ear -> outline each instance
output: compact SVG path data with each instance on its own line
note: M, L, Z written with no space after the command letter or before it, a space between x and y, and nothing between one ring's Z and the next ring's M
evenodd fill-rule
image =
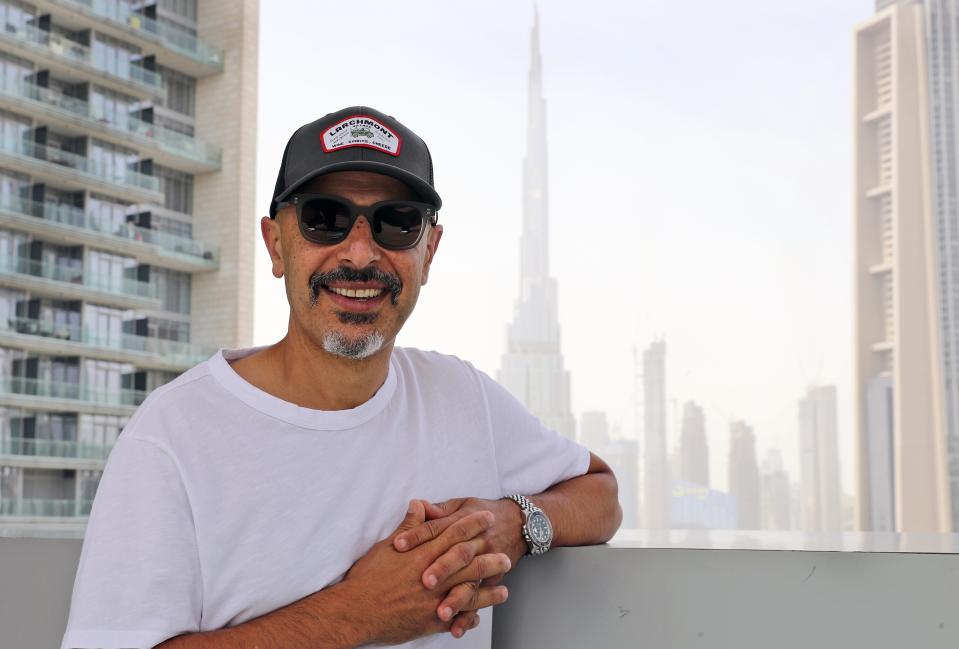
M277 219L264 216L261 220L261 233L272 262L272 274L277 278L282 278L284 274L284 267L282 255L281 229Z
M426 255L423 264L422 277L421 286L427 283L430 267L439 245L443 232L443 226L439 224L431 227L427 235Z

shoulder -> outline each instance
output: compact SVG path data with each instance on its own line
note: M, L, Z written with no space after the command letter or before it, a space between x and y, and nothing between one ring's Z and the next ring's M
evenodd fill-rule
M393 351L392 361L398 373L406 380L422 384L435 383L437 387L445 389L481 388L483 380L486 375L474 367L471 363L456 356L443 353L412 348L396 347Z
M172 446L171 436L186 429L184 425L189 419L200 416L209 409L204 407L210 400L210 392L216 389L216 382L211 372L208 360L198 364L175 379L153 390L139 406L123 431L124 435L149 441L166 449Z

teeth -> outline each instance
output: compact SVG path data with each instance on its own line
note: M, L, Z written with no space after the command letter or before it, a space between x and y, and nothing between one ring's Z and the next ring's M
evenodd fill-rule
M339 295L351 298L359 298L364 299L376 297L382 293L384 289L350 289L329 287L331 291Z

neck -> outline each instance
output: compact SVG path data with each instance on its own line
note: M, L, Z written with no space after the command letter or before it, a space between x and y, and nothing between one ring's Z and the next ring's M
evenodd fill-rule
M321 345L298 330L291 320L288 334L276 344L258 353L234 362L233 369L248 382L272 395L305 408L321 410L342 410L354 408L368 401L384 383L388 374L393 340L387 341L379 352L361 360L339 357L326 352Z

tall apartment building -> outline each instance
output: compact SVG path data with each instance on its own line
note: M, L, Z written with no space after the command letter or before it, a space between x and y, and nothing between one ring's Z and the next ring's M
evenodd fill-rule
M800 478L802 516L801 527L804 531L842 532L842 504L837 427L837 409L836 390L834 386L809 388L806 397L800 400L798 410L799 416Z
M670 482L667 443L667 399L665 361L666 346L664 341L655 341L643 354L643 387L644 391L643 444L644 449L643 464L643 479L644 527L651 529L670 529Z
M256 224L254 207L258 1L138 0L0 0L0 528L81 534L109 450L133 412L149 392L208 356L216 347L249 345L252 338L252 258Z
M680 446L679 479L706 487L710 487L709 462L709 454L704 412L702 408L694 402L684 403L680 435Z
M956 134L959 105L959 41L957 37L957 0L878 0L876 16L857 27L855 35L855 132L856 166L854 231L855 241L855 395L857 520L860 529L911 532L948 532L959 528L959 322L959 169Z
M760 482L756 446L756 439L752 428L742 421L735 421L730 424L730 435L728 473L729 493L736 498L737 528L744 530L756 530L761 528Z

